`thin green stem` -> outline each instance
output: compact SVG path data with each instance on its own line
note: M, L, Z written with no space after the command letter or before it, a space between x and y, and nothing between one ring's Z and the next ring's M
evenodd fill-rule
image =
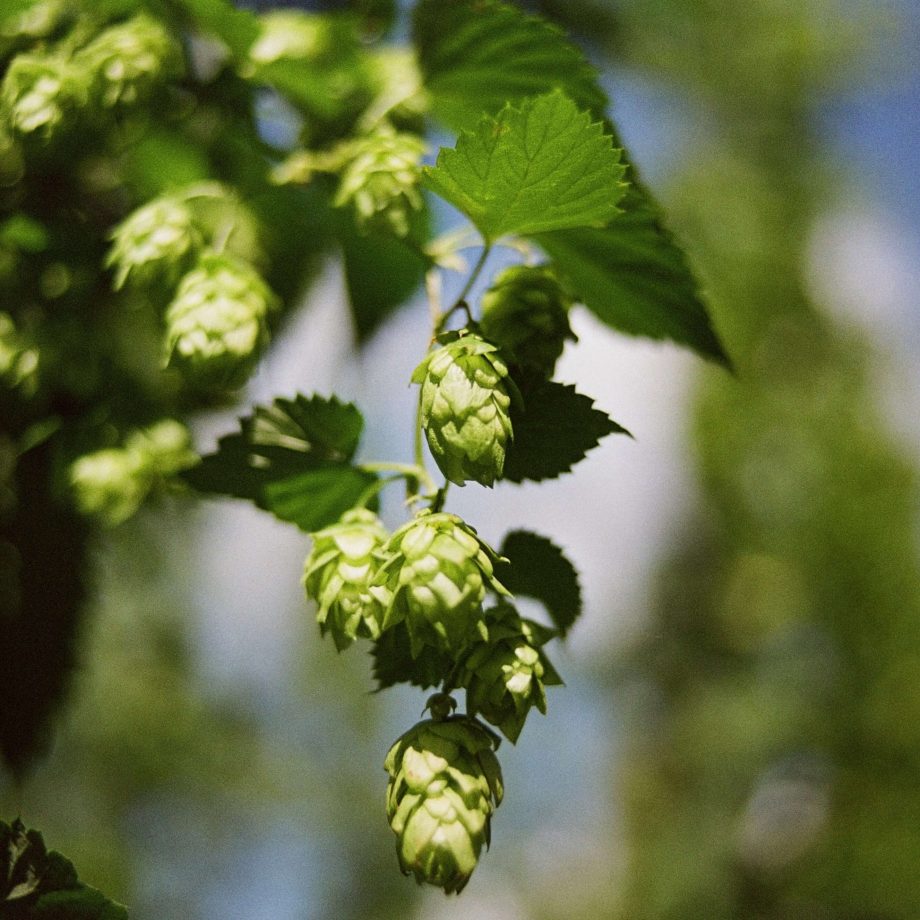
M434 492L438 487L422 464L409 464L386 461L373 461L360 464L360 468L368 472L391 472L397 474L384 482L385 484L404 478L411 489L412 483L419 484Z
M451 309L451 312L462 303L464 303L472 288L479 276L486 262L491 251L491 244L487 243L483 248L481 253L470 274L454 305Z

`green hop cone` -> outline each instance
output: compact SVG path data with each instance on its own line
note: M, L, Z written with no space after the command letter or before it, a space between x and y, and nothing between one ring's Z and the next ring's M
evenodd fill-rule
M317 619L322 633L331 632L337 648L344 651L358 636L376 639L381 634L377 616L379 607L368 591L371 579L379 563L377 554L387 539L388 534L376 515L365 509L355 509L346 513L339 522L313 534L313 547L305 562L303 583L307 596L318 603Z
M548 266L528 266L516 265L503 271L483 296L481 328L484 336L499 346L509 362L527 372L531 372L544 379L551 377L566 340L575 338L569 325L568 314L572 301Z
M517 741L531 707L536 707L541 713L546 714L545 686L562 684L561 679L542 651L542 646L555 635L553 631L520 617L511 604L503 603L487 613L489 640L477 643L463 661L458 684L467 689L467 707L470 714L478 714L501 730L513 742Z
M401 870L406 875L413 874L419 883L427 883L443 888L445 893L460 892L467 883L477 864L483 845L489 846L491 816L503 798L501 770L494 752L498 739L475 719L455 716L440 720L422 721L409 730L392 746L385 760L385 768L390 777L387 790L387 814L390 825L397 837L397 853Z
M0 311L0 384L16 389L27 395L34 393L38 383L39 351L35 348L30 346L20 334L9 314Z
M175 419L163 419L150 426L134 432L126 439L125 450L141 455L146 472L155 480L164 480L174 476L197 463L199 458L192 448L190 432L185 425Z
M423 208L423 200L419 185L421 159L425 151L425 145L419 137L413 134L378 129L375 133L354 142L350 149L351 156L343 171L334 204L338 206L353 205L359 228L364 231L379 229L401 237L409 236L412 216Z
M383 609L382 630L405 622L409 635L411 655L418 657L427 646L446 651L459 651L483 631L482 604L487 588L502 594L509 593L493 575L498 556L477 535L475 531L455 515L444 512L432 512L425 510L395 532L381 550L382 563L369 590Z
M459 485L471 480L490 487L502 476L507 445L513 434L509 412L512 396L516 391L495 345L472 333L463 331L439 336L441 346L427 356L414 372L411 381L421 384L421 418L432 455L446 478Z
M15 57L4 76L0 92L0 119L13 134L23 137L35 137L47 142L58 132L85 100L87 88L84 74L63 57L21 54Z
M248 263L232 255L206 252L199 258L196 267L182 278L174 298L165 313L167 365L179 368L189 380L207 389L223 390L236 388L246 381L269 339L268 316L276 307L276 298L255 269Z
M181 72L181 53L178 45L162 25L148 16L142 14L106 29L76 55L75 62L91 74L91 92L102 107L130 106L145 98L157 84Z
M199 247L201 238L190 209L184 202L170 197L160 197L149 202L132 212L111 234L113 244L107 258L107 266L115 268L114 288L119 291L128 281L134 284L149 284L161 279L165 283L175 283L189 258Z

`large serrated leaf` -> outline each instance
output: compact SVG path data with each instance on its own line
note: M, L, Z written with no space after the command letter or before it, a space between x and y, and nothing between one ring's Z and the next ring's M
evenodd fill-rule
M579 616L582 605L580 588L576 570L560 548L547 538L532 532L520 530L510 532L504 540L499 553L509 562L502 563L497 575L514 596L527 596L535 599L544 605L554 626L563 636Z
M415 10L413 36L425 82L436 115L450 127L457 129L474 127L482 114L495 114L508 102L516 101L560 88L580 108L600 117L606 108L606 97L597 82L596 72L578 48L568 42L558 27L498 0L422 0Z
M242 432L221 438L216 453L203 457L201 463L184 474L186 480L198 491L244 498L307 531L312 531L333 523L346 511L372 494L377 476L351 465L363 426L363 418L355 406L336 399L298 395L293 400L278 398L268 407L255 407L251 415L240 420Z
M435 167L424 170L424 184L466 214L489 242L505 234L532 234L567 228L603 225L618 213L618 202L627 188L621 181L626 169L604 128L558 90L548 94L524 99L519 108L508 104L496 117L484 116L474 132L462 131L454 149L442 148Z
M534 235L534 239L552 260L557 271L578 298L607 325L630 334L670 340L689 347L706 357L724 364L730 363L715 332L684 253L662 223L659 210L641 186L632 185L622 202L623 212L605 228L575 228Z
M574 386L546 381L525 392L522 406L512 405L511 416L514 437L506 455L503 479L518 483L527 480L538 481L555 477L568 471L607 435L613 433L630 434L627 430L612 420L601 410L594 408L593 400L576 392Z

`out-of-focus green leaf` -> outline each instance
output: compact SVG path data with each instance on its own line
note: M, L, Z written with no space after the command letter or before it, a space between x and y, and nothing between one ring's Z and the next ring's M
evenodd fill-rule
M523 100L519 108L508 105L495 117L483 116L474 132L462 131L454 149L442 148L435 168L427 167L423 175L424 184L468 215L489 242L505 234L531 234L566 228L603 225L618 213L617 204L627 187L621 182L625 169L603 128L559 91Z
M212 34L221 40L236 57L244 57L259 34L260 29L258 19L254 13L240 8L227 0L176 0L176 5L187 13L193 25L206 34Z

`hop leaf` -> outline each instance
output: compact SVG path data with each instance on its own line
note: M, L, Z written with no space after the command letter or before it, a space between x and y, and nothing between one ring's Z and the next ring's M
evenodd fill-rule
M184 267L188 256L199 247L201 238L190 209L185 203L171 197L162 197L153 200L132 212L112 233L113 244L107 259L107 266L116 268L115 289L121 289L127 281L137 284L149 284L157 280L174 282Z
M412 381L421 384L421 402L422 422L433 457L446 478L460 486L470 479L490 487L502 476L507 444L513 435L510 417L511 393L507 367L499 356L496 347L478 336L464 331L460 333L449 333L439 339L445 344L427 356L414 372Z
M469 717L451 717L441 721L429 720L418 723L393 745L386 758L385 767L390 777L387 790L387 814L390 825L397 837L397 853L401 870L406 875L413 874L419 883L428 883L443 888L446 893L461 892L475 869L483 844L489 845L491 816L503 798L501 770L494 753L498 741L484 726Z
M367 590L378 563L377 553L387 539L387 532L375 514L365 509L356 509L346 513L339 522L314 534L312 550L305 562L303 582L307 596L319 604L317 617L322 633L331 632L337 648L344 651L358 636L376 638L381 634L376 614L380 608Z
M489 290L483 295L481 328L484 336L499 346L509 361L525 372L531 372L545 379L552 376L557 361L563 351L565 340L575 338L568 321L568 311L572 302L549 267L516 265L507 269L498 276Z
M197 384L209 389L233 389L245 382L269 339L267 316L276 306L276 297L251 265L232 255L207 252L199 259L197 267L182 278L174 299L166 311L166 348L167 364L178 368Z
M384 630L404 621L408 629L412 656L417 658L426 646L458 652L481 630L482 603L488 587L501 594L508 593L492 574L499 557L477 536L475 531L455 515L442 512L433 513L426 510L394 533L382 549L383 562L376 575L370 590L383 609L382 626Z
M353 205L358 225L363 231L378 229L388 231L399 237L409 236L412 216L421 210L424 204L420 188L420 162L426 147L417 135L381 129L373 134L355 142L351 149L351 157L343 171L338 191L334 202L335 206Z
M62 57L21 54L13 59L0 87L0 112L2 120L13 133L26 137L36 137L46 142L60 130L70 117L85 101L87 89L84 72Z
M514 743L518 738L530 709L535 706L541 713L546 714L545 686L563 683L541 649L554 635L553 631L521 618L511 604L503 603L488 613L488 641L478 642L470 651L463 662L458 685L467 689L467 707L470 714L480 714L489 722L497 727Z
M75 63L91 74L91 91L104 108L131 105L146 97L157 83L181 72L181 60L178 46L168 32L158 22L146 15L138 15L125 22L109 27L76 55Z

